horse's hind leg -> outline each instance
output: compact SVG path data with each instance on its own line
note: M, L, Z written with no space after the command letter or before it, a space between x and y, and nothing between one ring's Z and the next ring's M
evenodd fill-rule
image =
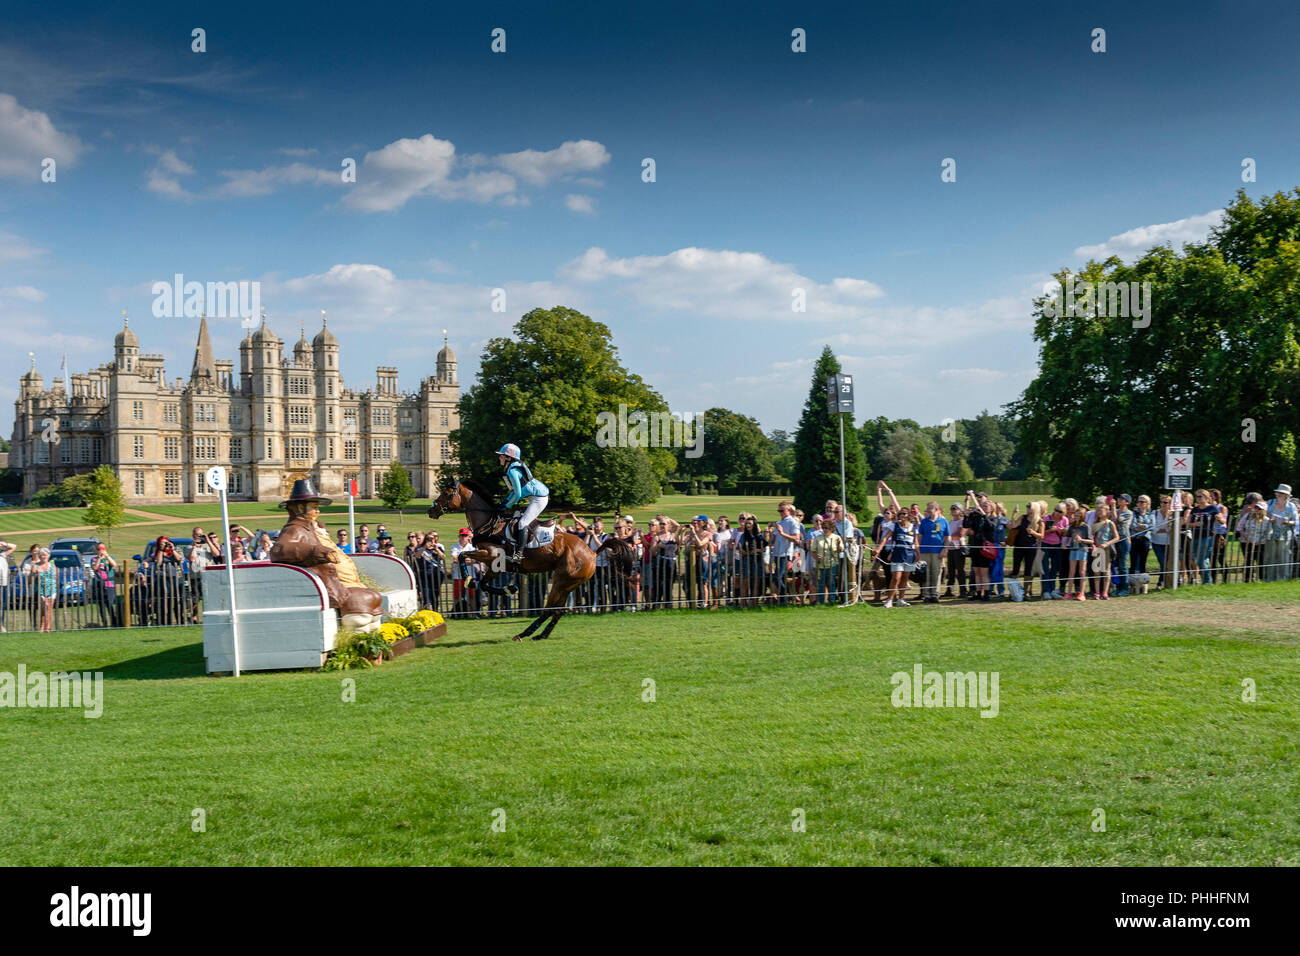
M549 609L543 617L550 615L550 620L540 634L534 635L533 640L546 639L554 629L565 609L568 597L583 581L572 578L565 574L556 573L545 606Z

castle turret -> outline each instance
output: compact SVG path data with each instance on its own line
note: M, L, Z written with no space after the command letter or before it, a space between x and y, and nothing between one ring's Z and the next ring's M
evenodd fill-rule
M114 359L119 370L129 372L135 372L139 351L139 344L138 337L129 328L129 322L124 311L123 316L124 327L114 338Z
M444 331L444 345L437 355L436 375L439 381L445 384L456 385L456 356L447 343L446 329Z

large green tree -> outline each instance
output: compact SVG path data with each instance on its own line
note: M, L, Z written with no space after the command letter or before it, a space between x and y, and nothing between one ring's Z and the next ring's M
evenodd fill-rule
M1161 485L1164 445L1190 445L1196 448L1196 484L1217 485L1233 500L1250 490L1266 491L1297 474L1297 437L1300 420L1300 189L1253 201L1240 191L1207 242L1185 245L1181 253L1156 246L1130 266L1115 258L1086 264L1074 281L1151 283L1150 319L1121 316L1085 294L1077 314L1066 314L1046 297L1037 299L1034 337L1040 347L1039 374L1010 409L1020 420L1022 452L1045 468L1062 492L1082 498L1097 492L1152 491Z
M970 449L969 461L974 472L980 478L1000 479L1010 463L1015 450L1012 444L1005 435L996 416L991 415L987 410L983 410L968 426Z
M622 404L628 413L668 412L663 398L640 378L622 367L608 327L573 309L558 306L551 309L536 309L519 318L511 337L491 338L483 351L478 382L460 399L460 427L450 434L455 463L444 471L504 488L495 453L504 442L516 442L536 476L551 486L556 501L571 503L596 489L578 464L582 447L595 440L603 412L618 416ZM671 449L650 448L644 451L658 482L677 463ZM634 506L645 502L628 500L621 503Z
M771 452L771 441L764 435L758 422L754 419L723 408L710 408L703 413L702 430L695 448L677 449L678 463L677 474L691 476L714 475L721 482L732 482L744 479L771 479L774 474Z
M840 426L827 407L826 378L843 370L830 348L826 346L817 362L796 435L793 482L796 506L810 514L820 512L828 499L839 500L841 494L840 471ZM865 460L851 416L847 416L843 430L844 440L847 510L858 514L859 523L869 514Z

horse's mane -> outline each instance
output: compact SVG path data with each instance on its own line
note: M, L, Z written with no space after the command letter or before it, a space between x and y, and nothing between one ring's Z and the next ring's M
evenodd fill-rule
M469 489L475 497L490 505L495 502L495 495L476 482L466 479L461 479L459 483L462 486Z

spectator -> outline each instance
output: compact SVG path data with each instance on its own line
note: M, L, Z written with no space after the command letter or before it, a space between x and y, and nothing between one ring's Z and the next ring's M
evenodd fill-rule
M16 546L0 539L0 633L6 633L5 616L9 601L10 568L7 558L16 550Z
M50 552L48 548L40 548L32 573L40 611L38 632L50 632L53 628L54 606L58 593L58 570L49 562Z
M1291 549L1300 515L1291 494L1291 485L1280 483L1274 492L1275 497L1265 508L1266 529L1263 546L1264 580L1269 581L1289 580L1291 576Z
M850 530L850 535L844 539L848 564L848 584L849 604L857 604L860 598L861 584L861 573L867 551L865 534L859 526L856 515L852 513L844 513L845 520Z
M1173 570L1168 563L1172 560L1169 554L1170 538L1173 523L1172 500L1171 495L1161 495L1159 511L1155 515L1151 531L1152 549L1156 556L1159 572L1159 589L1163 589L1172 583L1169 573Z
M1024 597L1028 600L1032 595L1032 582L1041 534L1042 519L1038 501L1031 501L1026 504L1026 514L1017 517L1013 511L1013 522L1008 533L1008 544L1012 557L1012 579L1023 580Z
M242 538L237 537L231 547L231 551L230 558L231 564L242 564L249 563L252 559L246 550Z
M445 579L445 555L443 547L438 541L436 532L430 531L421 536L413 532L414 546L407 545L410 555L407 559L415 575L422 608L440 611L440 596L442 584ZM460 598L458 592L453 598Z
M1109 516L1116 530L1115 542L1110 555L1116 587L1116 596L1127 596L1129 591L1127 578L1134 526L1135 513L1130 507L1132 496L1126 493L1120 495L1115 499L1113 511Z
M24 599L28 605L32 630L37 630L41 608L35 576L36 566L40 563L40 544L32 544L19 566L18 570L25 582L25 590Z
M258 537L256 546L252 553L252 561L270 561L270 552L273 546L273 542L268 532L263 531Z
M1095 510L1091 534L1093 540L1091 572L1095 575L1097 583L1095 597L1099 600L1108 600L1111 583L1110 569L1112 561L1112 549L1118 545L1119 533L1115 522L1111 519L1109 505L1099 505Z
M1043 600L1063 599L1068 591L1069 575L1068 555L1066 549L1071 518L1067 503L1062 500L1044 520L1040 539L1043 558L1043 565L1041 583Z
M968 593L967 560L969 550L966 543L965 510L958 504L954 503L950 509L948 520L950 531L947 568L947 582L943 597L966 597ZM954 594L953 588L955 582L958 591Z
M117 563L108 553L106 545L101 543L96 546L95 554L90 564L88 578L90 586L91 596L99 610L102 627L119 627L120 623L116 596L117 592L116 583Z
M377 553L397 557L391 536L383 532L377 539Z
M1090 536L1087 520L1088 512L1079 506L1073 512L1068 533L1069 561L1064 600L1086 601L1085 580L1088 574L1087 564L1090 550L1094 542Z
M1151 498L1143 493L1137 497L1130 530L1130 559L1128 573L1132 574L1145 573L1147 569L1148 558L1153 542L1152 535L1155 526L1156 516L1151 510Z
M773 527L774 535L772 546L774 593L780 605L787 605L789 590L787 580L798 546L802 541L802 528L795 516L795 510L788 501L781 501L777 508L780 519Z
M817 570L816 593L816 604L833 603L837 601L838 587L837 582L839 569L844 552L843 539L837 531L834 521L829 514L823 516L820 534L811 540L810 549Z
M920 559L926 562L926 571L925 582L921 590L923 603L939 603L938 589L943 565L947 555L950 528L947 519L943 516L941 504L932 500L926 504L925 517L921 519L918 530Z
M1213 540L1211 548L1211 559L1212 579L1219 583L1226 581L1227 572L1226 565L1226 547L1229 515L1227 507L1223 503L1221 490L1211 488L1209 491L1215 514L1211 521Z
M192 604L190 610L193 623L200 623L199 604L202 598L203 579L202 574L203 570L212 564L219 563L222 557L219 539L205 533L201 527L195 527L192 532L192 544L187 555L188 560L190 593ZM236 534L233 540L242 543L242 539Z
M681 527L673 520L670 524L664 523L672 519L666 519L656 522L659 530L654 538L653 551L654 560L655 602L658 607L670 607L674 601L672 589L677 576L676 560L678 544L678 539L675 531Z
M967 490L964 525L968 536L972 573L974 580L968 599L986 601L991 600L990 571L996 559L996 523L992 504L984 493L977 494L972 490ZM992 557L987 551L994 552Z
M1267 506L1259 492L1252 492L1247 495L1235 527L1235 533L1243 551L1243 581L1248 583L1260 577L1260 566L1262 562L1263 541L1268 530L1268 523L1266 519Z
M468 561L463 565L459 558L460 553L474 550L471 540L473 534L469 528L461 528L458 534L458 542L451 547L450 558L452 566L453 588L453 609L461 613L468 614L477 609L477 601L468 592L477 590L469 584L476 576L473 568Z
M1213 525L1218 516L1218 508L1215 506L1208 490L1199 488L1194 495L1195 505L1187 517L1187 526L1192 535L1193 564L1200 572L1202 584L1212 583L1211 564L1211 555L1213 543Z
M911 509L899 509L892 525L878 549L878 553L888 549L890 555L889 568L891 576L884 604L886 608L911 606L904 598L908 580L917 562L917 527L913 522Z
M228 527L228 543L232 544L236 538L241 539L245 551L250 551L253 547L255 538L254 534L245 527L237 524L233 524Z
M154 623L169 626L183 623L183 569L181 556L176 550L172 541L167 536L163 535L155 540L155 548L148 574L151 619Z
M353 546L349 541L349 532L343 529L339 529L336 533L336 545L342 553L351 554L355 553Z
M766 540L754 515L745 514L737 550L737 558L741 576L740 589L741 605L747 607L754 607L762 597L764 589L764 578L763 553L766 547Z

